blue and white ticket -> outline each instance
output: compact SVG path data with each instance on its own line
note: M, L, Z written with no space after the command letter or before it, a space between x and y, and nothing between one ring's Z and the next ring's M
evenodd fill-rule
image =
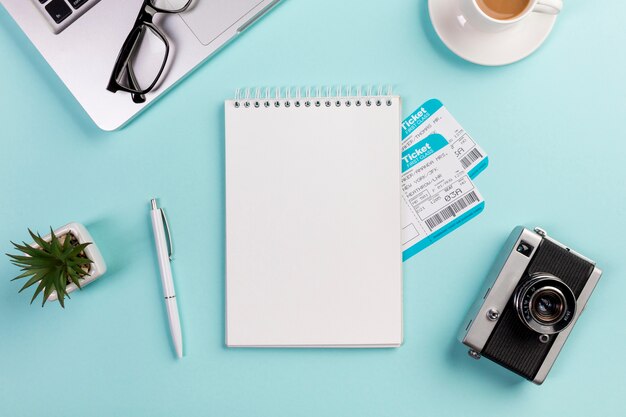
M439 133L448 140L455 156L472 179L488 166L488 158L486 154L443 105L438 99L431 99L417 109L402 122L402 151L406 150L417 142L434 133Z
M484 207L483 199L447 140L440 134L432 134L418 141L409 136L404 139L413 144L402 152L402 171L401 184L403 205L402 228L403 260L406 260L480 213Z

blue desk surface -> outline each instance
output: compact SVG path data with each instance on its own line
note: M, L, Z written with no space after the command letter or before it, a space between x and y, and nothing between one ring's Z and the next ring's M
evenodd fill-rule
M17 271L6 259L0 259L0 415L7 416L435 416L624 415L626 388L624 301L626 293L624 154L624 116L626 109L624 2L568 1L547 43L529 59L507 67L487 68L466 63L447 50L432 31L425 1L291 1L282 5L122 131L107 133L98 130L5 12L0 9L0 137L0 253L12 251L9 240L27 240L27 226L41 231L75 220L87 224L110 266L108 274L71 298L64 311L56 304L30 306L28 294L17 294L20 284L8 281ZM441 99L490 155L490 167L475 181L488 202L483 214L405 263L404 306L405 343L401 348L377 350L287 350L225 349L224 344L224 142L223 101L243 86L377 83L392 83L403 98L405 114L432 96ZM552 235L597 261L606 272L544 386L537 387L487 361L472 361L454 337L495 256L514 225L544 226ZM157 195L169 211L177 252L174 268L183 321L186 355L183 361L174 359L166 323L148 213L148 198Z

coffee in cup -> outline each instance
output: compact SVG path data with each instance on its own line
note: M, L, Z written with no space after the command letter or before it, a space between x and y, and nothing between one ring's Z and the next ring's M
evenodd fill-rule
M475 0L478 6L485 14L494 19L499 20L509 20L514 19L523 14L527 9L531 2L531 0Z
M545 14L555 15L559 13L563 6L562 0L460 0L461 21L457 16L457 21L468 24L479 30L487 32L496 32L505 30L519 24L535 12Z

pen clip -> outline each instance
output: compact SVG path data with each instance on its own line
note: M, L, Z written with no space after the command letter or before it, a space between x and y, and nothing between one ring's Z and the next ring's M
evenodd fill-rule
M167 236L168 250L168 254L170 261L173 260L174 255L174 251L169 224L163 208L159 208L160 212L164 222L165 228L165 232Z

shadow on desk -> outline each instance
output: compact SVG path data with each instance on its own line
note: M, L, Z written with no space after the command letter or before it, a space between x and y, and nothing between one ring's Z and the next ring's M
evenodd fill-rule
M520 389L526 384L531 384L521 377L493 362L485 358L478 360L470 358L467 353L469 348L464 345L456 339L452 339L448 347L447 356L447 361L456 372L471 374L473 378L484 382L489 385L500 387L509 387L516 389Z
M139 239L135 238L126 231L120 228L120 223L113 218L101 218L84 224L88 230L89 230L102 253L104 259L107 265L107 271L105 277L105 282L115 278L116 275L125 269L131 264L138 261L142 258L134 254L129 248L138 247L132 242L128 240ZM89 287L93 287L97 286L101 280L95 280Z

